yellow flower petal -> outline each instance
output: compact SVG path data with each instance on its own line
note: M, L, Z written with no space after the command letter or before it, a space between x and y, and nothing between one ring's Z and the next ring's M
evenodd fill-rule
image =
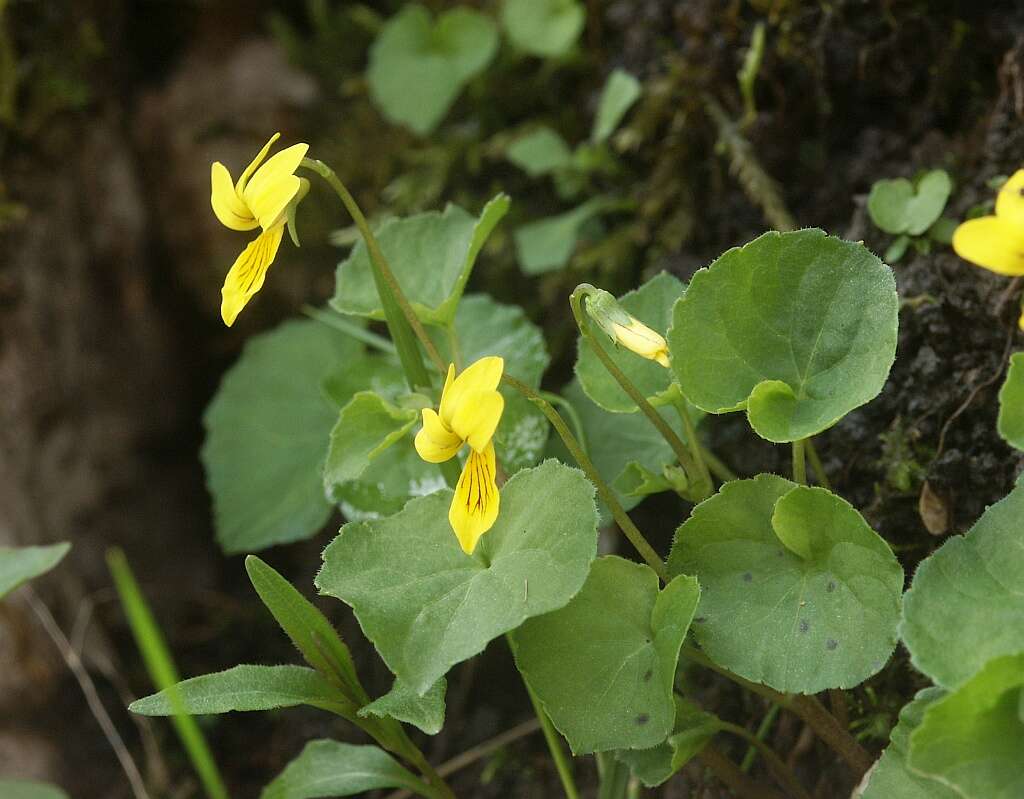
M308 151L308 144L300 143L291 146L277 153L267 160L252 176L245 186L243 194L247 202L252 203L252 198L263 193L268 186L293 175Z
M234 230L243 231L251 230L259 226L257 221L244 202L239 198L229 172L224 165L219 162L213 162L211 169L211 202L212 208L219 221L227 227Z
M254 216L265 231L281 222L289 205L298 194L301 189L301 179L293 175L289 175L269 184L265 184L259 193L246 192L246 203Z
M452 381L447 380L442 395L439 412L446 425L454 429L452 421L456 412L466 396L472 393L494 391L500 382L504 364L503 358L496 356L487 356L478 360L467 368ZM448 375L452 374L451 366Z
M466 441L476 452L482 452L491 440L502 415L504 407L504 400L501 394L495 390L475 391L463 395L452 419L452 429L459 438Z
M462 548L468 554L472 554L480 537L494 525L499 512L500 494L496 481L496 459L493 445L488 445L483 452L471 451L456 488L449 514L449 521Z
M415 438L415 447L417 452L423 460L432 463L440 463L448 460L456 454L463 444L463 439L446 427L433 409L425 408L422 411L423 426Z
M1024 275L1024 228L999 217L993 216L985 216L964 222L955 230L953 238L953 248L961 258L997 273L1012 276Z
M229 328L251 297L259 291L264 283L266 272L275 257L285 229L282 224L270 230L262 233L250 243L236 260L226 276L222 291L222 319Z
M995 215L1024 229L1024 170L1018 170L1002 187L997 196L995 210Z
M661 335L638 320L633 318L628 325L615 324L613 328L616 342L622 346L640 356L657 362L667 368L669 364L667 345L666 340Z
M279 132L273 135L264 146L253 160L242 173L236 185L236 189L239 195L242 195L250 178L260 164L265 158L271 147L281 135Z

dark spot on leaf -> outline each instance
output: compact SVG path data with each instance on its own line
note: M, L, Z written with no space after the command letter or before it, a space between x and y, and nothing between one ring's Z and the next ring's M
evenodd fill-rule
M696 623L703 623L706 621L706 617L702 616L696 616L693 621Z
M805 619L801 619L799 625L799 632L803 633L807 633L809 630L809 622Z
M644 674L642 678L644 682L649 682L653 675L653 669L648 669Z
M836 586L835 582L830 580L827 585L826 588L827 592L831 593L835 590Z
M745 572L742 576L743 581L746 582L751 582L752 580L752 574L749 572Z
M838 647L838 643L836 640L829 638L826 644L827 649L831 651L836 649Z
M649 719L649 715L645 713L641 713L636 717L635 721L638 726L642 726L648 723Z

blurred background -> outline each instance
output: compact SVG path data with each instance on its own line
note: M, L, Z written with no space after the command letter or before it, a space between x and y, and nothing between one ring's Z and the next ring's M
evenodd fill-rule
M473 287L521 305L547 333L554 360L547 382L556 389L571 377L575 337L565 297L584 279L619 293L662 268L683 277L772 226L818 226L883 252L891 240L869 222L864 201L873 181L944 167L956 182L948 212L958 218L993 195L988 182L1019 168L1024 157L1024 12L1019 3L897 0L569 0L581 24L562 41L531 43L529 14L518 30L499 0L460 3L493 18L501 36L491 61L460 84L436 120L411 130L398 108L373 93L366 77L370 48L388 18L407 4L256 0L0 0L0 546L71 540L69 560L37 587L88 668L155 797L200 795L169 725L128 716L126 701L151 689L118 606L103 557L109 546L123 546L187 676L246 662L286 662L290 647L251 592L239 557L224 557L215 543L199 454L202 411L246 339L334 293L334 269L354 237L337 203L316 185L298 214L303 248L283 247L264 288L231 330L219 321L220 285L242 242L210 213L209 163L220 159L236 174L275 130L336 168L374 221L457 203L475 214L499 189L512 196L512 208L478 262ZM1016 301L1001 301L1008 282L966 265L943 246L906 255L895 268L903 302L899 357L884 395L823 436L822 451L839 493L861 508L909 567L951 532L961 532L1010 487L1021 463L995 435L995 379L1014 340ZM58 781L75 797L129 797L123 774L63 661L27 606L15 599L0 605L0 774ZM221 717L206 730L235 796L253 796L312 736L354 739L354 731L308 710ZM448 727L425 750L440 761L530 716L504 653L488 653L462 666L449 694ZM457 786L468 796L533 797L558 794L541 741L526 738L465 772ZM911 679L901 657L868 685L861 722L869 746L881 748ZM751 440L740 420L723 419L707 431L720 455L743 474L781 467L773 448ZM341 521L340 515L313 541L270 550L265 557L310 595L320 551ZM544 125L573 149L557 171L531 174L516 157L514 143ZM616 68L636 78L641 91L612 132L594 136L601 89ZM356 649L372 684L384 686L388 677L341 606L324 606ZM536 258L517 230L559 217L554 245L566 258ZM690 769L667 786L663 796L718 796ZM678 517L678 499L658 498L636 511L653 519ZM782 726L783 752L800 747L800 729ZM835 796L835 778L822 769L818 796ZM457 4L424 2L434 14Z

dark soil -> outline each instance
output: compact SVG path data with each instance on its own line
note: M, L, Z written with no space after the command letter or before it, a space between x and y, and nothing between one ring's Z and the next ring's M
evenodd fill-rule
M163 624L183 674L198 674L245 662L295 662L297 656L255 599L238 558L223 558L215 548L198 457L201 411L245 338L331 293L334 250L317 245L338 222L333 208L312 195L302 254L285 257L258 301L230 333L217 320L218 285L233 248L208 212L208 164L216 159L237 163L272 129L309 140L323 159L350 167L350 185L365 204L406 212L454 201L475 209L500 186L514 197L513 216L477 285L503 300L523 302L550 335L555 361L549 381L554 389L571 373L573 331L564 297L581 279L622 290L659 268L685 276L767 228L760 202L731 175L703 98L708 93L734 116L742 110L734 76L756 20L768 20L768 47L757 85L758 117L745 133L759 166L777 181L792 218L885 251L890 239L872 226L863 206L873 181L943 166L957 182L949 212L958 217L992 195L985 181L1015 171L1024 160L1024 11L1017 2L803 2L789 0L591 3L583 55L556 71L504 55L459 101L450 126L425 143L384 124L358 79L369 35L356 25L314 32L301 9L270 1L197 4L173 13L163 3L9 3L7 29L23 67L17 117L2 129L0 203L18 202L23 211L0 219L6 244L0 279L0 544L73 540L69 564L38 587L67 631L81 630L87 662L120 729L161 796L200 796L168 724L137 724L122 710L124 693L145 694L150 687L112 596L102 557L107 545L123 545ZM1023 460L996 436L996 396L1009 352L1020 345L1017 295L1006 295L1008 281L969 266L941 245L929 255L910 254L894 267L903 305L897 360L883 394L816 440L830 480L895 548L908 573L949 535L962 532L1011 487ZM496 135L540 117L577 141L587 134L598 88L614 65L638 74L647 89L623 136L622 168L591 187L635 198L638 211L609 219L609 237L582 249L569 271L525 285L516 272L508 230L518 222L561 208L548 185L529 180L487 152ZM82 799L130 796L114 758L73 682L25 605L0 607L0 772L54 779ZM253 796L312 737L359 740L359 731L316 712L294 711L212 719L206 729L235 796ZM530 717L530 708L503 645L497 641L484 655L455 669L445 731L423 747L440 762ZM460 797L559 796L558 783L539 736L533 735L461 772L452 783ZM881 750L899 708L922 683L900 649L882 673L849 694L847 712L873 753ZM854 779L796 718L782 713L768 740L822 799L848 795ZM709 423L710 441L740 474L789 470L788 451L758 441L738 415ZM729 720L756 724L767 708L712 675L694 672L697 697ZM314 541L268 552L267 559L312 595L312 577L337 519ZM389 677L342 606L321 601L352 646L372 691L386 688ZM664 552L686 505L662 495L634 514ZM657 795L708 799L729 794L693 764ZM275 8L307 44L290 62L264 23ZM591 759L580 761L581 785L592 796L597 777ZM737 758L745 751L724 739L717 744ZM769 783L758 761L750 773Z

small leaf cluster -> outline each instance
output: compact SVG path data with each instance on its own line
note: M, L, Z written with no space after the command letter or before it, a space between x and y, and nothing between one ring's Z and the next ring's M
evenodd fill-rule
M868 214L879 229L896 237L885 252L885 260L892 264L901 259L911 244L922 254L930 253L933 243L948 245L952 240L952 234L957 224L955 220L942 214L953 188L952 180L945 170L935 169L922 174L915 182L902 178L879 180L873 184L867 202Z

